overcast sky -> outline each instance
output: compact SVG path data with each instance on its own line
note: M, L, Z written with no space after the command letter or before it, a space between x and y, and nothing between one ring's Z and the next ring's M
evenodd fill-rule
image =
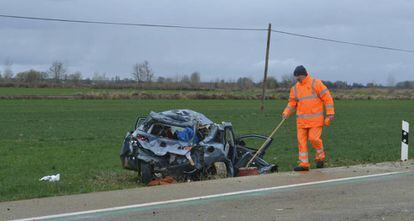
M9 58L13 63L13 71L17 72L30 69L46 70L55 59L66 63L70 72L81 71L84 77L91 77L94 72L105 73L109 76L131 77L132 68L135 63L148 60L156 75L172 77L199 71L203 80L225 79L234 80L241 76L247 76L259 81L263 75L266 40L266 32L248 32L192 30L110 26L19 20L0 17L0 65ZM196 26L222 26L254 28L267 28L268 22L272 23L273 28L286 31L342 40L408 49L414 49L414 0L351 0L343 1L321 0L288 0L284 1L264 0L210 0L206 1L184 0L150 0L146 1L132 0L0 0L0 14L26 16L108 21L113 22L150 23ZM295 66L301 64L305 65L310 73L320 79L333 81L340 80L363 83L373 82L387 84L387 79L404 80L414 80L414 54L381 50L336 44L272 33L269 70L269 75L279 78L284 74L291 73Z

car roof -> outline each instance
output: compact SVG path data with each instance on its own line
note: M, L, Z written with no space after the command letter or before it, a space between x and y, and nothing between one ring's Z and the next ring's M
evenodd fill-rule
M185 127L192 127L197 124L200 125L209 125L214 123L204 115L198 112L192 110L186 109L176 109L174 110L169 110L161 112L151 112L150 115L151 118L162 123Z

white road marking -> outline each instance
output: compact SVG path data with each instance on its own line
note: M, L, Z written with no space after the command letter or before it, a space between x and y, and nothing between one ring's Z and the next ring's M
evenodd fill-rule
M167 204L180 203L189 201L200 200L229 196L260 192L274 190L285 189L313 185L344 181L355 180L359 179L385 176L406 173L411 171L401 171L399 172L393 172L377 174L352 177L342 178L311 182L279 186L239 191L217 194L186 198L171 200L129 205L127 206L114 207L102 209L83 211L44 216L27 218L14 220L15 221L24 221L35 220L50 219L59 218L97 213L114 211L128 209L140 208L145 207L161 205Z

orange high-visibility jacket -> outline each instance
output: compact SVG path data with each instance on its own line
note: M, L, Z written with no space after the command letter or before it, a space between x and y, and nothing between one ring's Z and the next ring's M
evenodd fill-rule
M297 128L307 128L323 126L324 122L324 107L327 115L334 115L334 104L333 99L327 87L323 84L321 80L315 79L308 75L302 82L298 82L291 88L290 93L288 104L283 113L289 116L296 110L297 120Z

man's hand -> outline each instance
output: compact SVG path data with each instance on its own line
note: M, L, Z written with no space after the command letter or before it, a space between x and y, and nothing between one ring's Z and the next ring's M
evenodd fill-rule
M286 119L284 120L288 119L289 116L286 114L282 114L282 119Z
M334 120L334 115L327 115L327 118L331 119L329 120L332 121Z

